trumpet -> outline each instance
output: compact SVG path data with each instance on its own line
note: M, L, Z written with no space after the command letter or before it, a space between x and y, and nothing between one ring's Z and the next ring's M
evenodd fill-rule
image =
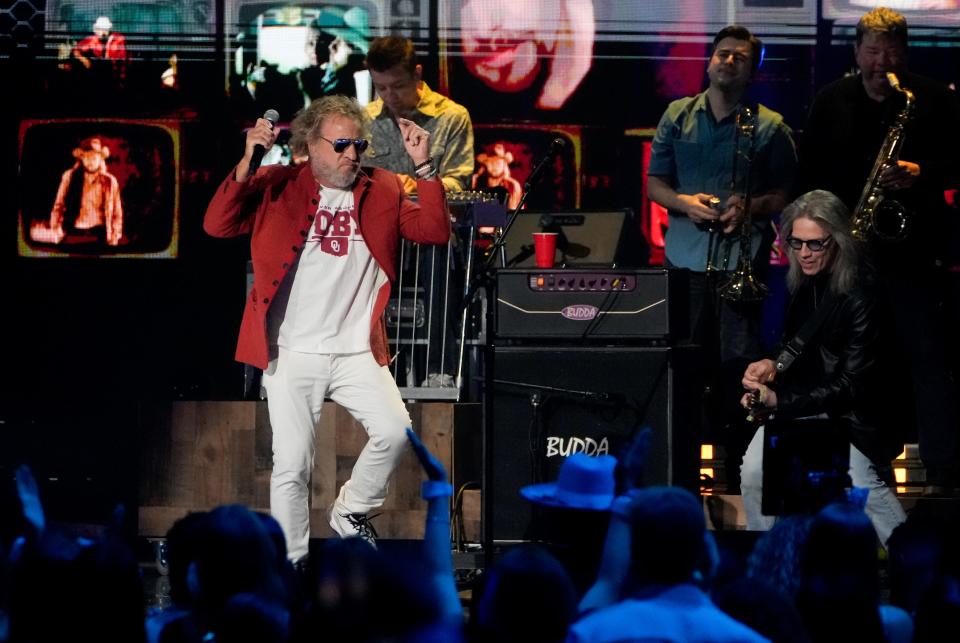
M905 104L894 120L887 133L851 219L851 234L862 242L874 236L887 241L901 240L908 233L910 217L905 207L896 200L885 198L880 182L881 176L886 168L896 163L905 138L904 130L912 115L915 100L913 93L909 89L901 87L897 76L891 72L887 72L887 79L892 88L898 92L904 94Z

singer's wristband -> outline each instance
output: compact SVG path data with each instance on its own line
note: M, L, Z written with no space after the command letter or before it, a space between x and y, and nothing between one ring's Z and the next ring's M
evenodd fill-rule
M433 161L432 157L428 157L426 160L416 165L415 166L415 170L419 170L422 168L432 164L434 162Z
M429 500L442 497L451 497L454 489L450 483L442 481L427 480L422 483L421 492L421 497L425 500Z
M438 170L433 166L428 172L416 175L419 180L428 180L438 175Z

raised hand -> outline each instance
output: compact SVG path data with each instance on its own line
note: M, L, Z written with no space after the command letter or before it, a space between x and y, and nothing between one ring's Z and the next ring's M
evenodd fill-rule
M447 480L447 475L443 466L440 462L426 447L410 427L406 427L406 432L407 436L416 455L429 480L443 482Z
M429 479L422 484L422 498L427 501L427 511L424 533L424 558L428 582L432 584L438 596L441 620L462 627L463 619L462 609L453 576L453 567L450 543L450 520L449 507L452 488L446 481L446 472L442 464L430 452L411 428L407 426L406 434L416 455Z
M578 607L581 613L608 606L619 600L630 569L632 535L631 530L632 516L635 498L628 490L614 499L610 511L610 519L598 570L597 579L581 600ZM645 428L637 437L650 430Z
M28 465L21 465L16 471L15 476L17 492L21 504L24 517L34 528L41 535L45 529L45 515L39 495L39 489L31 470Z
M244 155L238 167L236 179L240 181L244 180L253 172L249 172L249 165L256 145L262 145L265 150L269 151L274 144L279 134L279 130L275 129L269 120L262 118L258 118L254 127L247 131L245 146Z
M635 435L625 447L619 457L615 472L617 483L617 491L621 494L639 486L643 476L652 438L652 431L651 427L645 427Z
M415 165L419 165L428 159L430 155L430 135L426 130L420 127L414 122L398 116L397 121L405 149Z

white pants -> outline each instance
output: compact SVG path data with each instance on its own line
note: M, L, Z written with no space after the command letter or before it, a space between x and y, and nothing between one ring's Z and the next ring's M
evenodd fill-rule
M271 512L286 534L289 558L296 561L307 554L310 528L309 513L309 482L314 462L315 430L324 400L328 397L351 413L368 433L368 441L356 462L350 478L340 490L334 509L342 513L366 513L382 505L386 496L389 479L407 443L405 428L411 425L411 420L387 367L378 365L370 352L342 355L298 353L280 348L277 359L271 361L261 380L267 395L272 435L273 467L270 489Z
M881 542L885 546L888 539L895 528L906 520L906 514L892 490L880 479L876 466L870 459L851 444L850 451L850 466L849 473L853 486L869 489L865 511L872 522ZM764 431L764 427L760 425L748 446L741 465L741 489L748 530L770 530L777 517L763 515L761 510Z

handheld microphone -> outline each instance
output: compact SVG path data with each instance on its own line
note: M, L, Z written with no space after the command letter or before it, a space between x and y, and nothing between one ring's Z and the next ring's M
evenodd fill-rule
M257 143L254 147L249 164L248 172L251 174L255 172L259 167L262 161L266 151L263 145ZM271 127L275 126L279 119L279 113L273 109L269 109L264 113L263 118L271 123Z
M531 173L524 185L524 191L529 191L531 187L539 181L547 166L566 146L566 141L559 137L553 139L550 144L548 152Z

